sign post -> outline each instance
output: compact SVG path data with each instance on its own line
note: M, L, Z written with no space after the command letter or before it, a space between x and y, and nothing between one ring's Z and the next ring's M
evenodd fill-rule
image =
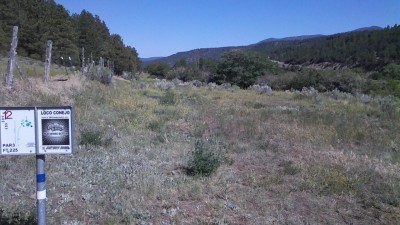
M73 140L73 111L71 106L62 106L58 107L0 107L0 155L36 155L36 165L37 197L37 213L38 225L46 225L46 186L45 163L45 154L72 154L74 145Z
M37 186L37 215L38 225L45 225L46 223L46 186L45 165L45 155L36 155L36 169L37 173L36 175L37 183L36 188Z

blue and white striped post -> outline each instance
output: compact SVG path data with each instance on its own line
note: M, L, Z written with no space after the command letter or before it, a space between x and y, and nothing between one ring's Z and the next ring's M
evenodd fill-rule
M36 168L37 174L36 172L37 178L37 219L38 225L46 225L46 185L45 164L45 157L44 153L43 155L36 154ZM37 117L38 111L36 106L35 108L35 126L36 131L35 134L36 144L35 146L37 154L39 151L39 144L38 125L37 127L38 121L38 115Z
M45 155L36 155L37 178L37 219L38 225L45 225L46 223L46 185L45 164Z

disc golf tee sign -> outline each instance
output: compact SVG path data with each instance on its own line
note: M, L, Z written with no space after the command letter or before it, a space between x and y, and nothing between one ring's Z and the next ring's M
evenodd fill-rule
M0 123L0 142L1 150L0 155L18 155L41 154L71 154L73 147L73 112L71 106L66 106L64 107L10 107L8 108L0 107L1 120Z

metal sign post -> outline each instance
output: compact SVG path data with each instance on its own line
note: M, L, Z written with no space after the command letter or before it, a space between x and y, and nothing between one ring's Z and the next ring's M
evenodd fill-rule
M62 106L58 107L0 107L0 155L36 155L36 170L37 192L37 219L38 225L46 225L46 186L45 163L45 154L72 154L74 145L73 140L73 111L71 106Z
M37 215L38 225L45 225L46 223L46 186L45 165L45 155L36 155L37 179Z

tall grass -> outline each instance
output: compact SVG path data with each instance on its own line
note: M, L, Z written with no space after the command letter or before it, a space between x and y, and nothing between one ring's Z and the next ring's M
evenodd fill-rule
M77 147L73 156L49 156L47 160L49 221L53 224L138 224L142 223L167 224L227 223L232 224L303 224L355 223L366 224L393 224L398 222L400 194L399 187L400 173L399 156L400 124L396 100L384 100L340 93L319 93L275 92L270 95L261 95L251 90L210 90L206 88L176 88L171 92L164 92L151 85L146 89L134 89L128 82L117 80L114 88L95 81L84 80L84 88L54 93L51 88L42 87L31 97L20 88L18 93L9 93L0 87L1 93L11 96L3 99L1 104L63 104L66 99L70 99L75 109ZM34 159L16 157L11 159L0 158L0 168L4 182L0 187L0 208L18 212L31 207L33 201L30 197L34 183ZM198 174L206 174L211 176L191 176L187 173L189 165ZM148 77L138 77L138 82L154 83Z

